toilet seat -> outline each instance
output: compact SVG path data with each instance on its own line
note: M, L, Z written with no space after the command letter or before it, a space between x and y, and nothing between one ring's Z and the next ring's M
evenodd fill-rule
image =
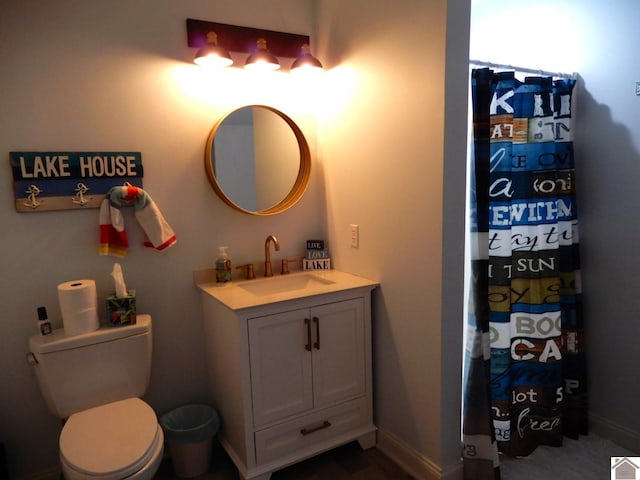
M121 479L133 474L140 470L153 459L158 450L158 443L163 444L163 435L154 411L149 405L137 398L131 398L82 411L72 415L67 421L60 435L60 455L63 463L84 478Z

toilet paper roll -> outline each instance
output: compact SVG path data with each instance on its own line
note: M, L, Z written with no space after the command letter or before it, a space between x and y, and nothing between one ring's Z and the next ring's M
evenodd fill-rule
M62 316L64 330L66 335L76 335L91 332L97 330L99 326L97 307L97 300L96 285L94 280L76 280L59 284L57 288L60 308Z

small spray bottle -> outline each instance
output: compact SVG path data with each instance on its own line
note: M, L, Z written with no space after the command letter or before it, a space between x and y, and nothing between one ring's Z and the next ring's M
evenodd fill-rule
M51 323L48 319L46 307L42 306L37 308L38 320L38 328L40 335L44 336L51 334L53 330Z
M216 268L216 283L225 283L231 281L231 262L228 258L227 249L229 248L225 246L219 246L218 249L218 257L215 264Z

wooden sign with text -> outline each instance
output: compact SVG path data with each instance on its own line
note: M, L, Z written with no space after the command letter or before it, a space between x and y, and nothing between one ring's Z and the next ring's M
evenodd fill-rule
M106 194L112 187L128 183L142 188L143 168L140 152L10 152L10 161L13 177L15 207L18 212L27 212L95 208L99 207Z

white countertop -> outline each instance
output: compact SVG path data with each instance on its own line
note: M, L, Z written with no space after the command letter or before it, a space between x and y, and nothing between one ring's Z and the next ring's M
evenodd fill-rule
M261 277L251 280L246 280L223 283L215 283L215 269L194 271L194 280L198 288L233 310L237 310L308 297L359 288L367 288L372 291L379 282L336 270L316 271L305 271L281 275L276 274L272 277L266 278Z

